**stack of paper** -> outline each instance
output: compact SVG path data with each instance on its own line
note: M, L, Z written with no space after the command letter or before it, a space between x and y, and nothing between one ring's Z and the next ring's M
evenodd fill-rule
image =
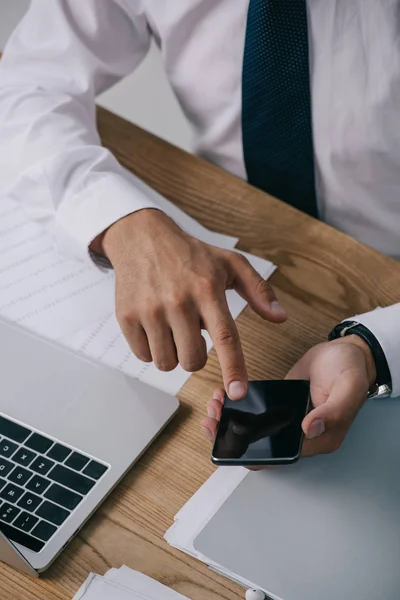
M218 468L213 474L175 516L174 523L166 533L164 537L170 545L192 556L206 564L213 570L225 576L246 588L260 589L258 585L243 578L239 575L228 570L208 557L198 552L194 547L193 542L237 487L249 473L247 469L240 467ZM274 600L282 600L276 596L268 595ZM264 589L264 594L271 593Z
M135 358L120 330L114 314L114 275L112 271L104 272L92 264L64 256L57 251L48 229L29 219L23 207L11 198L2 197L0 201L0 316L22 325L47 338L58 341L71 348L171 394L176 394L190 375L179 367L171 373L161 373L152 364L144 363ZM153 196L161 208L178 223L181 228L204 242L226 249L233 249L238 239L209 231L132 175L127 172L127 176L137 187L146 188L146 193ZM273 264L254 256L247 255L256 270L266 279L271 275L275 268ZM227 293L230 309L235 319L244 308L247 303L232 291ZM211 339L205 334L208 349L212 347Z
M143 574L124 566L119 569L111 569L103 576L96 575L91 573L88 578L75 595L73 600L189 600L189 599Z

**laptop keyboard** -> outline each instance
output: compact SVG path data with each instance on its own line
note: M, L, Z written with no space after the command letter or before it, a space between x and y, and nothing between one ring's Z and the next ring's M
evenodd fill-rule
M0 529L7 538L35 552L40 552L46 544L108 470L108 466L46 436L33 431L7 418L0 416Z

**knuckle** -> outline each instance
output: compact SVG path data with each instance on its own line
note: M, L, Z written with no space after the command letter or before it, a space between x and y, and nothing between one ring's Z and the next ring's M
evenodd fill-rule
M153 301L149 302L147 302L144 311L144 313L149 321L156 321L160 320L163 314L163 309L162 305Z
M209 298L215 296L216 290L220 287L221 279L216 272L212 272L206 277L200 277L198 283L198 292L200 296L204 296Z
M136 312L131 309L133 308L127 307L119 307L116 311L116 316L117 320L121 327L132 327L137 325L138 320Z
M233 252L232 255L234 262L238 268L244 268L251 267L250 263L246 257L236 252Z
M237 334L234 329L227 326L220 326L217 332L216 339L216 343L220 346L230 346L236 343L238 338Z
M269 295L272 289L271 287L264 279L260 278L257 283L256 286L256 293L262 295Z
M178 309L183 311L188 308L190 301L189 295L174 291L168 297L166 301L166 305L167 305L169 309L174 309L174 310Z

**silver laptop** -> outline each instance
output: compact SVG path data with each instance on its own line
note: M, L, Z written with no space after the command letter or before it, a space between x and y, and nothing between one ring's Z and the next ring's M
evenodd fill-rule
M0 560L35 576L48 567L176 412L178 408L177 399L106 367L88 360L0 319Z

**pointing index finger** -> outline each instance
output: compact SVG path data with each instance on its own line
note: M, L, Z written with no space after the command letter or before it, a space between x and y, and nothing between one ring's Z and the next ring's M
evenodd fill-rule
M224 293L221 298L216 299L215 303L209 305L205 308L202 316L205 326L211 337L214 344L221 368L224 382L224 386L229 396L233 400L240 400L247 394L248 378L239 335L234 321L229 310Z

